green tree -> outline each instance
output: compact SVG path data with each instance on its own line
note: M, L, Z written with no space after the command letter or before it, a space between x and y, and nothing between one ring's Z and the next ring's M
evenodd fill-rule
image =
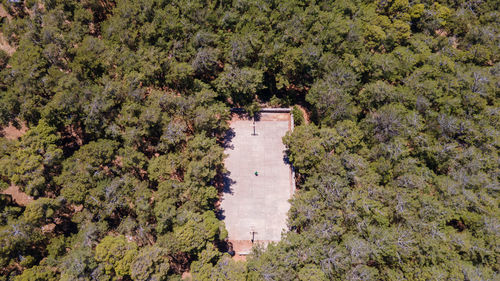
M16 281L54 281L58 280L56 272L48 268L41 266L34 266L34 267L24 270L22 274L13 278Z
M182 155L182 166L185 170L185 174L184 178L187 183L194 183L204 185L210 184L213 178L214 178L218 171L223 171L223 158L224 160L223 148L217 144L215 139L206 137L202 134L197 135L188 142L185 150Z
M240 68L229 65L225 67L225 71L220 74L218 79L215 81L215 85L219 93L226 97L231 99L232 103L238 106L242 106L250 104L254 99L255 95L264 88L263 81L263 72L256 69L250 68Z
M188 213L186 219L187 220L183 225L175 227L173 229L178 249L181 251L195 254L204 249L209 241L218 240L222 240L226 238L227 234L225 231L223 223L217 219L212 211L207 211L201 215L194 213Z
M143 247L139 252L132 262L130 266L131 276L134 281L159 280L165 280L170 268L168 252L164 249L156 246L150 246L148 247Z
M331 72L325 77L314 84L305 99L314 106L316 110L316 114L323 120L329 122L352 118L356 112L356 108L352 102L352 97L351 95L358 86L358 78L356 74L350 70L346 68L339 67Z
M95 250L95 258L97 262L103 262L106 273L112 276L122 277L132 274L130 269L132 262L137 254L137 246L132 242L128 242L126 236L105 236L97 246Z
M62 159L62 151L58 146L60 139L55 128L50 126L42 119L38 125L27 132L21 139L17 146L17 152L12 155L11 164L11 181L17 185L28 194L35 196L40 196L50 189L50 185L53 185L51 178L58 169Z
M36 225L44 224L53 220L57 211L61 206L61 202L58 202L57 199L44 198L40 198L27 205L25 210L23 213L23 219L31 224Z
M60 176L55 178L56 183L62 186L61 195L65 197L68 201L76 203L83 203L90 191L95 185L99 181L107 178L109 173L112 173L112 170L108 170L111 164L114 159L118 144L117 142L109 140L102 139L96 142L91 142L83 146L71 157L65 160L62 164L63 168Z
M310 264L308 265L307 265L299 271L298 276L299 280L313 280L317 281L328 280L324 272L321 271L317 266Z
M36 253L32 251L32 247L35 247L43 241L43 237L40 230L27 222L20 220L13 220L4 226L0 226L0 243L3 245L0 251L0 265L5 269L12 262L20 263L24 260L32 262L30 263L25 263L26 266L32 266L37 260L33 256L39 257ZM7 274L10 271L6 270Z
M301 110L296 106L295 106L292 108L293 120L295 126L299 126L305 123L304 115L303 114Z
M299 1L234 1L68 1L2 1L7 17L0 18L1 42L9 44L9 56L0 50L0 128L24 123L31 129L16 140L0 139L0 190L15 185L37 199L23 207L6 194L0 194L0 280L161 280L180 279L179 273L189 270L195 280L446 280L498 280L498 158L499 136L498 89L500 43L498 33L499 1ZM283 138L288 159L295 168L297 191L291 199L288 227L280 242L257 248L245 262L238 262L218 249L227 235L222 222L215 217L224 157L222 143L231 119L230 107L242 107L252 116L262 103L282 106L299 104L309 113L311 124L299 124Z
M317 165L326 154L325 149L321 144L321 140L319 137L319 129L314 125L297 126L293 132L288 132L283 141L288 148L288 155L290 160L294 165L294 166L300 173L307 174L312 173L313 168Z

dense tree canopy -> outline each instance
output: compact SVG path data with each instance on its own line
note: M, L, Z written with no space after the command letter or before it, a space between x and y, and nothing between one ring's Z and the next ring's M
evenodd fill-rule
M190 271L194 280L495 280L500 277L499 135L500 121L500 2L493 0L474 1L458 0L316 0L129 1L2 0L0 15L0 129L24 124L30 129L18 139L0 137L0 190L16 186L35 200L23 207L6 195L0 194L0 280L178 280L183 272ZM291 201L287 232L280 242L256 251L244 262L233 261L224 251L225 225L216 217L221 175L225 172L222 141L230 118L229 107L242 107L253 113L261 106L294 106L295 130L284 137L288 155L297 172L297 191ZM308 113L305 119L298 105Z

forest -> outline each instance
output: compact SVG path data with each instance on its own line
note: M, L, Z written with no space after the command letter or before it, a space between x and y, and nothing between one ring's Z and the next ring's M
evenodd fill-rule
M14 187L32 198L22 205L7 194L0 194L0 281L108 280L131 281L192 279L199 280L494 280L500 279L500 98L500 1L496 0L32 0L0 0L0 132L0 192ZM297 191L292 199L287 231L279 243L255 249L246 262L233 260L227 252L225 225L218 217L217 203L225 170L223 141L232 107L240 107L254 113L260 107L294 107L295 129L283 138L289 158L296 171ZM27 129L18 137L8 137L7 128Z

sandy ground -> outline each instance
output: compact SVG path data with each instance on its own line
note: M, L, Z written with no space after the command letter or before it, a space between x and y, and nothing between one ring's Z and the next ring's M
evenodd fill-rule
M10 55L11 55L15 52L15 48L9 45L3 34L1 30L0 31L0 50L4 50L6 52ZM1 4L0 6L0 17L7 17L10 21L11 17L5 10Z
M12 15L11 17L9 13L8 15L8 13L2 5L0 5L0 17L6 17L10 20L12 17Z
M0 50L2 50L6 52L10 56L14 53L16 49L13 47L9 45L2 32L0 32Z
M237 259L250 253L252 245L252 235L255 243L274 241L280 241L282 232L286 229L287 213L290 207L288 200L292 195L290 167L285 158L285 147L281 139L289 129L289 114L263 113L260 117L260 121L256 122L256 136L253 136L253 122L244 118L235 118L231 123L231 131L227 139L225 152L228 156L225 161L226 168L229 172L221 201L222 216L229 234L229 240L233 245ZM258 171L258 177L253 173Z
M186 271L187 272L183 272L181 278L183 280L188 281L192 280L192 276L190 272Z
M1 192L1 193L11 195L13 200L19 205L21 206L25 206L29 204L30 202L34 201L33 197L29 196L25 193L19 190L19 188L15 185L10 185L7 189Z
M259 119L257 120L262 121L287 121L287 123L290 119L290 114L288 113L260 113Z
M0 133L1 136L2 134L5 138L13 140L18 138L25 134L28 129L24 123L23 124L22 122L20 130L15 127L11 125L8 125L10 126L4 128Z
M288 113L259 113L257 118L256 119L256 120L263 121L286 121L290 120L290 114ZM246 114L239 114L233 113L231 123L233 123L237 121L252 121L253 119Z
M29 196L20 190L16 185L12 184L5 190L0 193L5 194L12 195L12 198L18 205L25 206L34 200L31 196ZM29 129L23 123L20 130L14 127L15 126L10 125L4 128L0 133L4 137L11 140L20 138Z

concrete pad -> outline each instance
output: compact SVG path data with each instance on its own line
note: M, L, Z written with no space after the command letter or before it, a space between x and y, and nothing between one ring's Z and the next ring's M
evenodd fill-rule
M230 241L247 241L252 239L251 231L255 231L255 241L279 241L282 233L286 228L287 213L290 207L289 200L293 192L291 183L292 179L291 168L285 160L285 147L281 140L289 129L290 123L290 118L284 118L283 114L275 115L280 118L273 118L272 113L262 114L260 121L256 122L256 136L253 136L253 121L242 119L233 119L231 126L231 131L226 139L226 148L225 152L228 156L225 161L225 167L229 171L221 203L222 216L227 228ZM254 175L255 171L259 173L258 177Z

